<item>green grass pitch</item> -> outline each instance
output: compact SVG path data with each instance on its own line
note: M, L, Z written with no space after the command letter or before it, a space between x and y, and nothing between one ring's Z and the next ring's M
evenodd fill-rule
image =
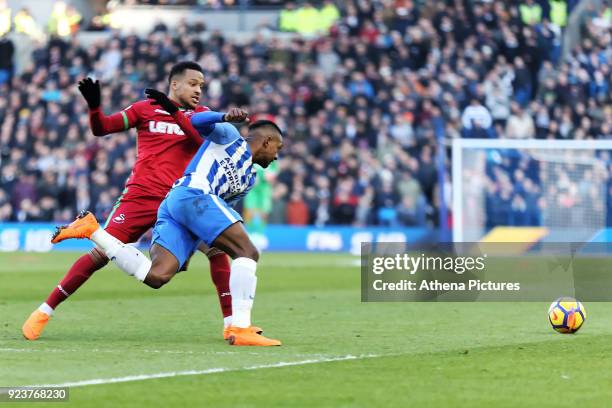
M589 317L578 335L557 335L547 323L547 303L360 303L360 272L350 255L264 253L260 262L253 322L263 327L268 335L283 340L282 348L231 348L221 338L220 311L203 255L195 256L188 272L179 274L169 285L155 292L111 267L98 272L74 297L59 307L40 340L30 343L21 338L20 328L26 316L44 300L78 254L72 253L0 254L0 386L73 383L98 379L100 384L70 387L70 403L52 406L98 407L139 406L247 406L280 407L323 406L362 407L389 406L482 407L603 407L612 400L612 305L608 303L585 303ZM111 383L129 376L141 376L142 380ZM169 373L184 374L168 378ZM149 378L161 373L164 378Z

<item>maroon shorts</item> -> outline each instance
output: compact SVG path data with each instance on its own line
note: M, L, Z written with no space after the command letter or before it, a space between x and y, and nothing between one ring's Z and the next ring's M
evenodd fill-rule
M104 229L116 238L123 242L128 243L135 242L151 228L155 225L158 209L165 197L143 195L137 188L130 187L125 189L113 208L104 225Z

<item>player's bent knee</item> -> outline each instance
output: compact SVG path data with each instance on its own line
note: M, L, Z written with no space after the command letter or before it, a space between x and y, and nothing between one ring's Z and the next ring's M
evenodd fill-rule
M255 246L251 244L251 245L246 246L237 250L236 253L236 257L243 257L251 259L255 261L256 262L258 262L259 258L259 252Z
M146 283L151 287L155 289L159 289L170 281L174 276L177 272L177 270L173 269L172 265L165 265L162 263L156 263L154 262L146 278L147 282Z
M149 286L150 286L155 289L159 289L167 283L168 283L170 279L168 279L161 277L159 277L152 280L151 281Z
M248 257L256 262L258 262L260 253L259 252L256 247L253 246L251 251Z
M166 284L171 280L173 275L161 273L152 269L147 276L146 280L147 285L155 289L159 289Z

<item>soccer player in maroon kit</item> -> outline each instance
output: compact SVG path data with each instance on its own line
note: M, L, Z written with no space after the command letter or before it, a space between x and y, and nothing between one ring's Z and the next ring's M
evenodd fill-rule
M105 230L122 242L135 242L155 224L159 207L175 180L179 178L203 141L200 135L191 124L189 118L193 113L209 109L198 105L204 83L203 69L196 63L187 61L175 64L169 75L169 99L163 94L154 90L146 90L149 99L139 101L116 113L106 117L100 107L101 98L99 82L88 78L79 82L79 90L88 103L91 129L95 136L102 136L137 127L137 160L123 192L117 201L105 224ZM109 261L102 251L96 248L79 258L41 306L32 313L22 327L23 336L29 340L37 340L46 325L55 308L86 282L94 272L105 266ZM230 264L227 256L219 250L202 248L210 259L211 276L217 290L226 328L231 324L231 299L229 285Z

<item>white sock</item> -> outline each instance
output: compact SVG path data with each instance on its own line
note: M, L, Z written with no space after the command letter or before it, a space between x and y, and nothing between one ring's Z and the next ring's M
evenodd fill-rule
M257 264L254 260L245 257L241 257L234 260L231 264L231 270L229 286L232 297L232 325L243 328L250 327L251 323L251 311L255 294L257 277L255 275Z
M224 327L228 327L232 325L232 317L231 315L223 318L224 323Z
M45 302L46 303L42 303L38 308L38 310L50 316L53 314L54 309L52 308Z
M93 233L90 239L95 243L103 250L110 260L114 262L118 267L128 275L136 277L139 281L143 281L146 277L151 267L151 261L141 252L134 247L120 241L104 230L100 228Z

